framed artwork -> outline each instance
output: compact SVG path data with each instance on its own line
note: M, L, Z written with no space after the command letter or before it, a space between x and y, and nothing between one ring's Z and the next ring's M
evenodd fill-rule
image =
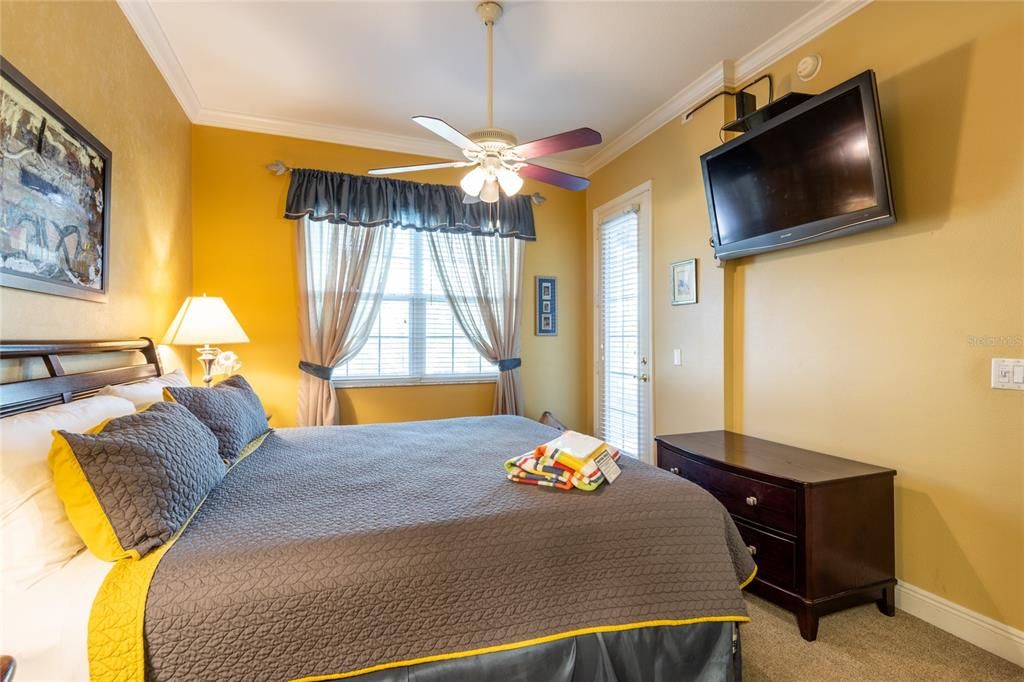
M697 284L697 258L676 262L671 265L672 289L672 305L696 304L698 299Z
M536 317L535 336L557 336L557 278L537 276L535 280L536 298Z
M102 302L107 300L109 273L109 215L112 152L7 61L0 58L0 140L3 145L0 192L0 286Z

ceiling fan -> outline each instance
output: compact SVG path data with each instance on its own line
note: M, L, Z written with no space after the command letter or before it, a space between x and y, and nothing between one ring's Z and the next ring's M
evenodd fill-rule
M588 179L528 162L534 158L602 143L602 137L596 130L584 127L521 144L510 131L493 126L493 26L504 10L499 3L488 1L479 4L476 9L487 29L487 59L488 81L487 104L487 127L465 135L441 119L427 116L414 116L412 120L460 148L467 160L375 169L367 171L372 175L385 175L435 169L473 167L459 183L466 194L465 203L479 202L494 203L498 201L499 189L510 197L516 194L523 185L523 176L574 191L585 189L591 183Z

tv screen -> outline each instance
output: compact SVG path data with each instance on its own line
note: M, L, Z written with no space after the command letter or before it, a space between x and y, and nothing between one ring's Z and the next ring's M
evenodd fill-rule
M716 253L721 259L733 258L894 223L873 72L869 71L799 105L746 134L702 156L702 162Z

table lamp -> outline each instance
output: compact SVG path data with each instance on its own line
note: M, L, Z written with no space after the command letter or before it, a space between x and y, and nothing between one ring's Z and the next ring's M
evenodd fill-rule
M186 298L164 337L162 343L168 345L182 345L197 346L198 358L204 369L203 383L209 388L212 380L212 366L221 350L210 344L227 344L248 343L249 339L222 298L204 295L200 296L191 296Z

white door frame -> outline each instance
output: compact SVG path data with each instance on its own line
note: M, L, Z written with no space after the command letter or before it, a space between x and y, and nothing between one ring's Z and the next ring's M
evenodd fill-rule
M653 387L655 379L653 348L653 314L652 263L653 257L652 240L653 226L652 203L652 180L647 181L593 210L593 227L592 336L593 366L592 370L594 430L600 420L601 363L600 358L601 329L600 324L600 296L601 266L600 233L601 217L623 211L633 204L639 204L638 223L641 257L639 263L641 268L640 283L646 287L647 304L640 309L639 328L646 331L649 381L642 385L641 393L647 402L648 412L647 434L649 438L646 461L654 465L656 460L654 445L654 416ZM642 258L646 251L646 261Z

